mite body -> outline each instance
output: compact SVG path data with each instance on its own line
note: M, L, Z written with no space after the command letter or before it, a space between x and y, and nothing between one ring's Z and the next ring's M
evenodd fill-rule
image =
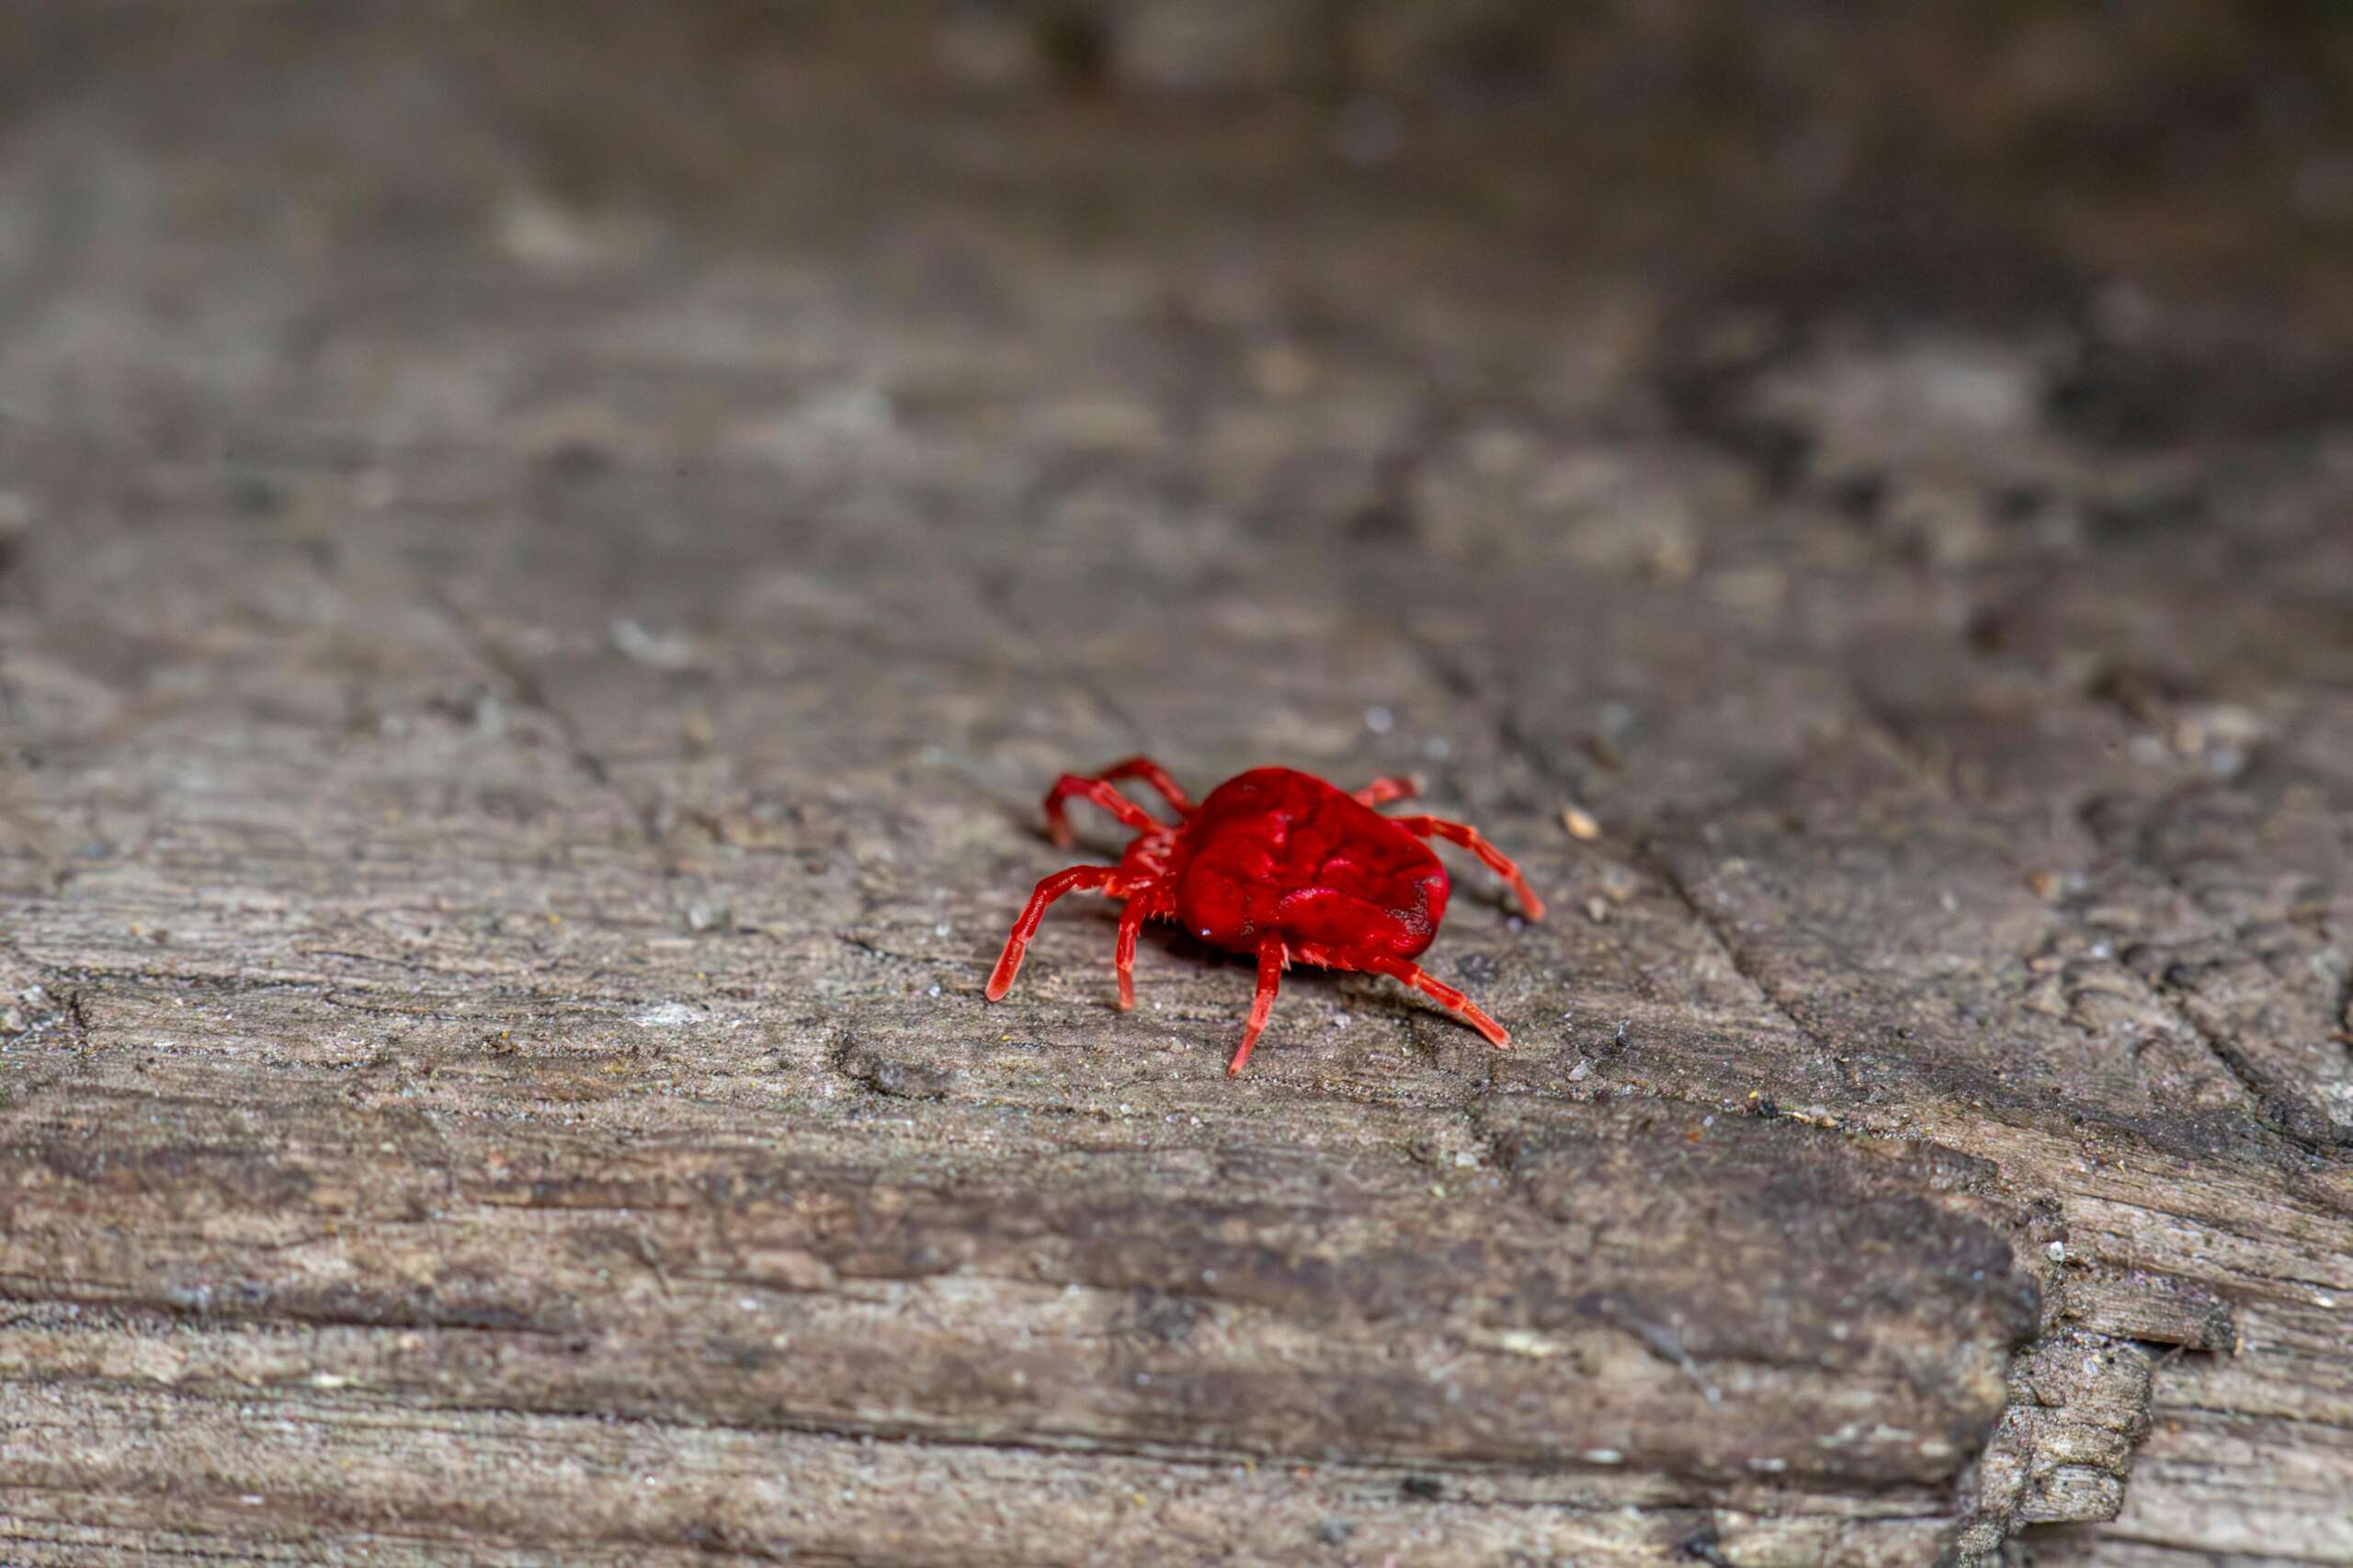
M1412 960L1433 941L1446 911L1450 880L1427 841L1443 838L1468 848L1513 888L1529 919L1541 919L1543 907L1514 863L1468 825L1428 816L1386 817L1374 808L1415 793L1409 780L1383 778L1350 793L1295 769L1264 767L1236 775L1196 806L1159 764L1136 756L1090 777L1064 774L1044 799L1045 816L1057 844L1071 841L1065 803L1074 797L1092 801L1137 833L1117 866L1074 866L1042 879L1012 929L985 989L991 1002L1006 994L1049 904L1068 892L1095 891L1126 901L1114 952L1121 1008L1133 1006L1132 962L1138 931L1146 920L1171 919L1204 942L1258 958L1257 985L1240 1046L1227 1066L1230 1075L1241 1073L1267 1019L1283 969L1293 962L1389 975L1428 995L1500 1048L1508 1045L1507 1032L1467 997L1427 974ZM1112 787L1112 780L1139 778L1165 799L1179 820L1164 823Z

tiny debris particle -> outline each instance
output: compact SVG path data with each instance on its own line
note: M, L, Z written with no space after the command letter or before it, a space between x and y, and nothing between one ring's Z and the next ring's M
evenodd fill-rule
M1336 1547L1345 1543L1353 1533L1353 1526L1347 1520L1336 1517L1324 1519L1317 1531L1319 1541L1324 1545Z
M2036 896L2046 901L2055 900L2061 891L2062 883L2060 877L2054 872L2046 869L2032 872L2026 878L2027 886Z
M1705 1527L1677 1542L1675 1550L1682 1557L1708 1564L1712 1568L1731 1568L1732 1560L1724 1555L1721 1549L1720 1540L1712 1527Z
M668 673L687 669L696 661L694 644L678 635L653 632L632 619L617 617L608 627L609 641L616 651L638 664Z
M1394 726L1395 717L1392 710L1383 705L1372 705L1364 710L1362 717L1365 727L1375 734L1387 734Z
M1279 399L1296 398L1313 388L1318 374L1314 362L1298 345L1285 341L1265 346L1251 354L1250 368L1255 383L1264 394Z
M2053 1241L2045 1247L2045 1255L2050 1261L2054 1264L2063 1263L2067 1256L2067 1250L2063 1241Z
M1560 814L1563 827L1573 838L1582 841L1591 841L1600 837L1601 828L1596 818L1582 807L1574 802L1563 806Z
M1607 923L1611 914L1611 906L1605 898L1595 894L1585 901L1583 907L1590 921L1597 925Z
M1401 1491L1404 1495L1424 1501L1436 1501L1443 1496L1443 1489L1439 1481L1433 1477L1419 1475L1409 1475L1401 1483Z

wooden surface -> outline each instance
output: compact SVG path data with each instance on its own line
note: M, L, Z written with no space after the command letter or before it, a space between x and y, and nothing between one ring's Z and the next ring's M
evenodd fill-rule
M1989 1563L2142 1568L2353 1562L2353 488L2341 226L2262 227L2270 166L2209 160L2180 206L2133 187L1922 225L1879 222L1870 141L1839 181L1690 130L1511 106L1256 96L1290 56L1133 7L1149 91L1059 95L1097 46L967 10L923 53L700 9L695 24L399 9L50 15L0 59L15 116L0 146L0 1562ZM1555 914L1526 926L1469 863L1431 964L1514 1030L1506 1055L1387 982L1294 972L1246 1077L1225 1080L1251 969L1156 929L1139 956L1137 1011L1114 1011L1108 906L1057 908L1006 1004L979 995L1006 924L1059 855L1036 829L1053 774L1149 748L1197 790L1262 760L1356 780L1406 770L1522 860Z

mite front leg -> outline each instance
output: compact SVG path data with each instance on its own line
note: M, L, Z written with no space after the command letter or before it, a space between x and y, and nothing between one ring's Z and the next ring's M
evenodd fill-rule
M1256 988L1240 1046L1225 1069L1229 1077L1241 1074L1256 1041L1267 1024L1287 959L1286 946L1279 937L1267 937L1259 947Z
M1063 773L1044 799L1043 809L1051 840L1058 846L1069 846L1073 837L1064 802L1074 796L1089 800L1111 814L1131 830L1142 835L1164 835L1172 830L1102 779Z
M1530 921L1541 921L1545 908L1525 879L1518 865L1470 825L1431 816L1420 815L1391 818L1397 826L1418 836L1440 838L1471 849L1484 865L1510 885Z
M1189 814L1193 809L1193 802L1165 767L1147 756L1139 756L1124 759L1095 776L1105 782L1130 778L1140 779L1161 795L1180 818Z
M1148 913L1148 901L1140 891L1131 892L1120 919L1115 949L1115 962L1119 990L1119 1006L1123 1012L1134 1006L1132 971L1138 935Z
M990 1002L1000 1000L1010 987L1021 966L1026 951L1050 905L1065 893L1081 889L1117 889L1120 873L1112 867L1078 866L1042 878L1013 926L983 994Z
M1363 969L1391 976L1427 995L1478 1031L1496 1049L1508 1049L1509 1037L1505 1028L1461 992L1438 981L1410 961L1391 958L1372 958L1362 960Z

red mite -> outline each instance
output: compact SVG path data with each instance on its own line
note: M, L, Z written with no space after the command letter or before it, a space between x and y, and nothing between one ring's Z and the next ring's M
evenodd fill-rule
M1373 807L1417 793L1410 780L1384 777L1350 794L1308 774L1272 766L1237 774L1195 807L1163 767L1135 756L1088 778L1065 773L1044 799L1044 813L1056 844L1072 840L1063 802L1074 796L1090 800L1138 833L1117 867L1077 865L1040 880L1012 930L984 991L992 1002L1007 993L1049 904L1073 890L1096 890L1126 901L1114 949L1121 1009L1133 1006L1132 962L1139 929L1147 919L1172 919L1213 946L1258 957L1256 989L1242 1040L1226 1071L1240 1074L1268 1017L1282 970L1291 961L1389 975L1427 994L1502 1049L1508 1033L1463 994L1429 976L1411 960L1430 945L1444 915L1449 890L1449 874L1425 840L1440 837L1467 847L1513 888L1529 919L1541 919L1543 907L1514 863L1468 825L1425 815L1383 817ZM1110 780L1137 778L1165 798L1180 820L1164 824L1114 789Z

